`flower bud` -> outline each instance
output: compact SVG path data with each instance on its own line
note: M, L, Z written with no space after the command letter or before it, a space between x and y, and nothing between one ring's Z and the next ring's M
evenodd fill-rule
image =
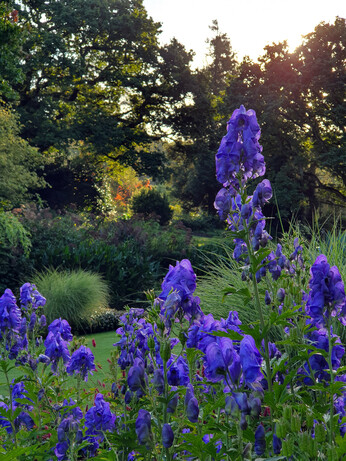
M281 303L284 301L285 297L285 290L283 288L279 288L281 289L278 289L277 294L277 298L280 304Z
M195 423L198 421L199 411L198 402L196 398L195 397L191 397L187 404L186 411L187 418L188 418L190 422Z
M300 415L299 415L296 413L292 415L291 422L291 428L292 432L299 432L301 428L301 420Z
M265 294L265 303L266 305L270 305L272 301L269 293L267 289L266 291Z
M170 342L166 341L165 342L161 344L160 350L160 354L162 359L165 363L167 363L171 356L171 347Z
M259 456L263 455L265 451L266 447L265 432L263 425L260 424L257 428L255 434L255 442L254 447L255 453Z
M326 434L325 428L324 428L323 424L319 423L317 424L316 424L314 429L315 435L315 440L318 442L325 442Z

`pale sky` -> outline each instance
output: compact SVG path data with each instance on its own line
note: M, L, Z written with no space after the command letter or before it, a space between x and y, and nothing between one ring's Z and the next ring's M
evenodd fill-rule
M346 0L183 0L142 0L149 15L156 21L162 23L162 33L159 41L164 44L169 42L171 38L176 37L188 50L192 49L196 54L194 64L201 67L205 61L205 54L207 50L206 38L211 37L212 33L209 29L213 19L218 19L220 32L227 34L230 39L233 50L237 53L239 59L248 54L254 61L262 54L264 46L287 39L290 47L293 51L301 42L301 36L313 31L316 25L322 21L329 22L334 22L336 16L346 18Z

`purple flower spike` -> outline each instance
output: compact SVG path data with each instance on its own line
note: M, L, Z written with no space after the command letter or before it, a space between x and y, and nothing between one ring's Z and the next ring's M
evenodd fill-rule
M323 326L329 315L338 316L342 324L346 325L346 300L344 286L339 272L336 266L330 267L327 261L326 255L319 255L310 270L311 276L309 283L310 291L306 307L308 315L313 319L313 322L319 326Z
M82 346L73 353L71 358L66 368L67 373L71 375L74 373L78 374L79 373L84 381L88 381L88 373L93 374L92 371L95 370L94 357L90 349L82 345Z
M0 331L3 332L7 329L10 329L14 331L18 331L21 326L21 313L16 303L16 299L11 290L7 288L4 293L0 299Z

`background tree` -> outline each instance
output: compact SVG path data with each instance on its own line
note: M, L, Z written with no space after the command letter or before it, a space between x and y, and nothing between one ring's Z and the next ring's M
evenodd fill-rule
M20 205L24 201L32 198L33 191L44 185L44 181L38 177L36 172L40 167L40 157L36 149L32 147L23 139L19 135L20 130L17 118L10 110L0 106L0 209L7 210Z
M226 88L236 71L236 59L231 47L230 41L226 34L220 32L217 21L213 21L210 28L214 35L209 41L209 55L210 62L204 68L196 70L192 78L193 84L188 98L172 119L172 124L177 139L169 154L175 165L173 179L174 193L182 202L183 207L187 210L198 206L209 213L215 213L213 205L218 188L218 184L215 178L215 154L225 130L225 121L220 114L220 107L223 103Z

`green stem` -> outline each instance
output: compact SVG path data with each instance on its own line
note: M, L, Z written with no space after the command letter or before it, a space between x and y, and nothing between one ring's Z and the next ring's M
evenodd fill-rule
M328 334L328 343L329 347L328 354L328 361L330 373L330 386L333 386L334 380L334 376L332 364L332 349L331 324L331 318L329 314L327 322ZM331 446L333 445L334 439L334 393L330 391L330 426L329 441Z
M12 430L13 440L14 438L14 444L17 449L18 443L17 445L17 441L16 432L13 417L13 399L11 386L10 384L7 369L4 373L6 378L7 385L9 390L10 402L11 419L10 422Z
M262 335L265 329L265 322L259 295L258 285L257 283L255 270L252 270L252 279L254 291L255 301L256 306L259 317ZM272 382L272 378L270 360L268 332L264 336L265 353L266 371L268 387L269 394L273 396ZM248 234L245 241L246 244L252 268L256 267L255 266L255 258ZM269 405L270 413L270 418L272 434L274 429L273 420L272 409Z

